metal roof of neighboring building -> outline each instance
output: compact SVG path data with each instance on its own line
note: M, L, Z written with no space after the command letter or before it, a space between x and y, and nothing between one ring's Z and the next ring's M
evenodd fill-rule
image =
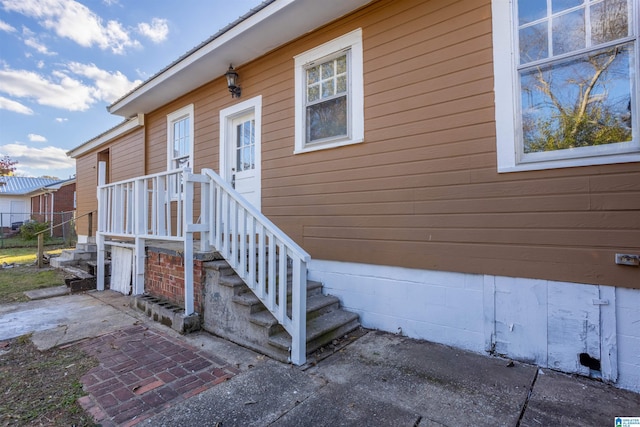
M5 195L26 195L47 186L60 182L60 180L44 178L21 177L13 176L0 176L0 196Z

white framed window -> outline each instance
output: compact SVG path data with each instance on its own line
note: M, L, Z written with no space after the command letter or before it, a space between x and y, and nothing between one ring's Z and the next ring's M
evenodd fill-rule
M179 169L187 167L193 168L194 122L194 108L192 103L168 115L167 116L167 170Z
M299 153L331 148L363 142L364 138L364 118L362 30L358 29L294 57L295 69L295 153Z
M634 0L492 0L494 76L498 172L506 172L640 161L640 130L638 89L640 85L638 35L639 31L638 2Z

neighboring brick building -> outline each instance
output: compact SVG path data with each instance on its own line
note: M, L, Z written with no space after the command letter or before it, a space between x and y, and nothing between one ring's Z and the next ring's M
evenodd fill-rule
M65 237L64 231L70 227L54 227L73 218L75 207L76 183L75 177L70 179L57 182L42 188L37 192L33 193L31 197L31 219L41 222L50 222L52 226L52 235L56 237Z

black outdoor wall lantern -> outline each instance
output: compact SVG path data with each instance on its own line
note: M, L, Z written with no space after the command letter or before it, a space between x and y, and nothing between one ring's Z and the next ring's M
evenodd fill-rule
M237 84L238 78L238 74L230 64L228 71L225 74L229 90L231 92L232 98L239 98L241 94L241 88Z

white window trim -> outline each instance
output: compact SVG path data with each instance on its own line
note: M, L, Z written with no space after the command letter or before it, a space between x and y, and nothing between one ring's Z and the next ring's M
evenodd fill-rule
M261 184L261 154L262 150L261 137L262 113L262 96L259 95L219 111L220 134L219 147L219 174L226 182L231 180L229 163L231 155L227 142L228 138L233 132L232 123L234 119L253 111L255 123L255 146L260 148L255 150L255 170L256 178ZM261 192L262 184L257 187L257 199L260 204L261 198ZM255 207L260 210L262 206L259 205Z
M511 1L503 0L492 0L492 20L495 108L497 151L497 168L499 173L585 166L633 162L640 162L640 152L636 149L629 153L628 144L621 150L615 151L623 144L613 144L605 150L605 154L599 152L598 147L589 147L588 150L575 149L575 158L559 158L558 153L537 153L533 156L529 155L530 160L522 161L519 157L518 116L519 102L517 97L519 93L518 82L518 77L515 65L515 44L513 15L511 11ZM636 140L640 132L640 122L637 111L633 120ZM640 40L636 39L635 60L637 70L639 65ZM631 16L637 29L637 16Z
M195 137L194 132L194 105L190 104L174 112L167 115L167 170L171 170L175 169L172 164L173 156L172 152L173 150L174 134L173 136L174 128L174 123L187 117L190 117L189 124L190 144L189 148L190 152L189 157L189 166L193 171L194 163L193 164L194 156L194 141Z
M360 28L298 55L294 57L295 67L295 154L327 149L364 142L364 101L363 56L362 29ZM338 52L350 48L350 67L348 79L350 83L350 97L348 101L350 108L348 116L350 135L343 139L329 141L324 143L320 142L306 145L305 108L306 80L305 75L305 65Z

